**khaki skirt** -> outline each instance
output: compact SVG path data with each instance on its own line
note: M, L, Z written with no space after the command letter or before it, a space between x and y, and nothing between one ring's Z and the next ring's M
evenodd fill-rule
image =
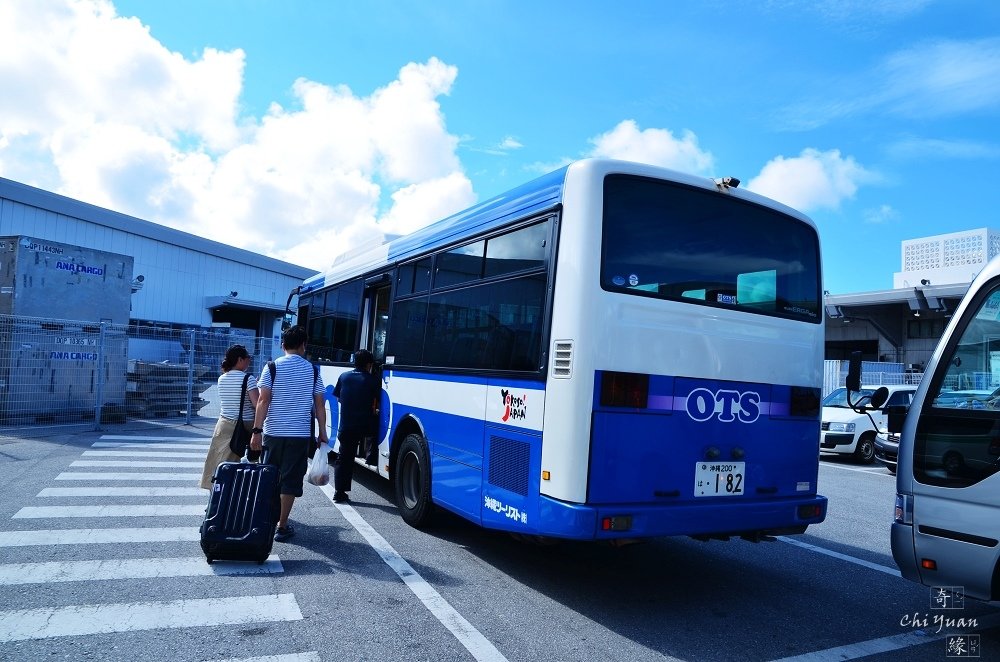
M241 458L232 452L228 446L237 422L220 416L215 428L204 466L201 484L202 489L212 490L212 477L219 463L239 461ZM248 431L252 428L252 422L244 419L243 424Z

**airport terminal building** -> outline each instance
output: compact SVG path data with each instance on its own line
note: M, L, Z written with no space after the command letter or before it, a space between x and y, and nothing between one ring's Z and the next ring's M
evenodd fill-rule
M290 291L316 271L8 180L0 177L0 235L9 263L0 294L0 313L121 323L162 328L228 327L266 338L278 334Z
M906 240L901 244L901 269L893 275L893 289L851 294L825 296L826 324L826 359L831 360L847 360L852 350L861 350L866 361L900 364L905 372L921 373L952 315L974 278L987 262L1000 253L1000 232L986 228Z

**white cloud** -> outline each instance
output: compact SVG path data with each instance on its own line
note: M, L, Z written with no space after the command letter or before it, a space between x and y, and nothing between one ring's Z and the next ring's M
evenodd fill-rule
M942 41L918 44L912 48L896 52L887 59L882 68L886 84L880 97L891 110L908 116L929 117L967 113L1000 106L1000 38L965 41Z
M193 61L167 49L136 19L119 17L107 0L38 0L0 4L0 141L0 175L203 236L322 270L352 242L377 240L383 232L409 231L471 204L476 199L455 153L459 139L448 133L437 98L450 92L458 70L434 58L402 67L399 76L366 98L346 88L303 79L292 82L293 101L287 108L273 103L263 117L240 117L238 111L245 65L243 52L208 49ZM389 211L379 220L380 208Z
M897 159L927 158L940 159L995 159L1000 158L1000 144L968 141L964 140L952 140L925 138L906 138L898 141L888 146L888 154Z
M910 48L895 51L870 70L851 77L824 80L823 88L814 98L786 107L777 113L777 121L786 128L794 130L812 129L832 121L875 113L883 113L906 118L932 119L993 111L1000 106L1000 37L965 41L945 40L922 42Z
M899 212L889 205L884 204L874 208L868 209L863 212L863 217L865 222L873 224L882 224L892 222L898 220L900 216Z
M679 139L670 130L653 128L640 130L635 120L624 120L610 131L591 139L594 146L589 156L621 159L661 166L688 173L710 175L713 167L713 158L711 153L702 150L694 133L685 130Z
M392 194L393 206L386 215L379 220L379 227L385 234L407 234L428 224L472 205L475 200L470 181L462 173L452 173L444 177L411 185L396 191Z
M116 17L113 6L105 0L39 0L35 2L6 3L0 14L0 79L6 92L0 98L1 133L8 135L51 132L67 124L90 120L126 124L172 139L188 134L209 147L222 148L235 142L238 132L235 122L244 61L241 49L226 53L208 48L197 61L189 61L161 46L136 19Z
M861 184L874 181L876 176L861 166L851 157L843 157L837 149L824 152L809 148L796 157L786 158L780 155L767 163L758 175L746 184L746 188L804 212L827 208L837 208L842 200L852 198Z

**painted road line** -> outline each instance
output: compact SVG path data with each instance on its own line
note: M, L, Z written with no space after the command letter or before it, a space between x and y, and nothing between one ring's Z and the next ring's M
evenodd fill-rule
M395 549L348 504L335 504L334 504L351 525L364 537L386 564L390 566L423 604L456 638L478 661L507 662L507 660L494 645L460 614L394 550ZM320 488L332 502L335 491L333 486L328 484Z
M205 505L190 505L164 504L162 505L108 505L86 506L54 506L24 507L13 515L13 519L70 518L97 517L157 517L180 516L205 516Z
M82 453L83 457L128 457L144 459L157 458L204 458L207 454L204 452L169 451L161 450L151 452L143 450L89 450Z
M92 448L138 448L161 449L207 450L209 444L177 443L155 442L137 442L133 443L123 442L101 442L100 441L92 443Z
M0 564L0 585L16 585L67 582L184 577L276 574L284 572L282 565L277 555L270 555L263 564L219 561L209 565L204 557L121 559Z
M216 662L322 662L317 650L308 652L270 656L266 656L247 658L227 658L223 660L219 660Z
M102 473L77 472L64 472L56 475L55 480L78 481L98 480L115 481L181 481L197 483L201 478L201 474L193 473Z
M251 623L260 623L303 620L303 616L292 593L271 595L180 600L164 602L150 602L86 605L20 610L0 611L0 642L5 642L107 633L177 628L205 627Z
M211 441L211 435L203 437L183 437L161 436L122 435L103 435L99 438L106 441L165 441L194 442L203 441L207 443Z
M923 629L847 645L779 659L774 662L837 662L856 659L935 642L942 642L947 636L955 634L966 635L1000 626L1000 612L980 617L974 617L977 622L976 627L964 628L955 632L944 630L940 632L935 629Z
M788 544L855 564L873 570L881 572L897 577L902 577L898 569L868 561L804 542L785 536L778 536L777 539Z
M47 488L42 490L36 497L110 497L133 496L165 497L169 496L178 497L208 497L208 490L204 490L199 487L174 487L152 486L126 487L95 487Z
M204 462L158 461L135 461L93 460L79 460L71 463L70 467L133 467L138 468L142 467L155 468L198 468L203 467Z
M199 527L152 527L148 528L83 529L68 529L13 531L0 532L0 547L47 546L56 545L107 544L169 542L187 542L200 540Z
M854 467L837 464L825 463L826 462L820 464L821 467L829 467L859 473L864 473L891 478L895 480L896 476L890 473L881 466L870 467Z

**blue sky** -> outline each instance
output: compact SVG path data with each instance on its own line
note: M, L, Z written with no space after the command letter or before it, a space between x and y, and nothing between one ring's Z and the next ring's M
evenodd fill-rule
M714 1L637 0L630 2L411 1L117 0L20 0L0 5L0 175L177 228L319 269L352 246L419 227L580 157L609 156L649 162L708 176L736 176L748 187L810 214L821 230L826 288L836 294L892 288L903 239L997 226L991 171L1000 161L1000 3L968 0Z

